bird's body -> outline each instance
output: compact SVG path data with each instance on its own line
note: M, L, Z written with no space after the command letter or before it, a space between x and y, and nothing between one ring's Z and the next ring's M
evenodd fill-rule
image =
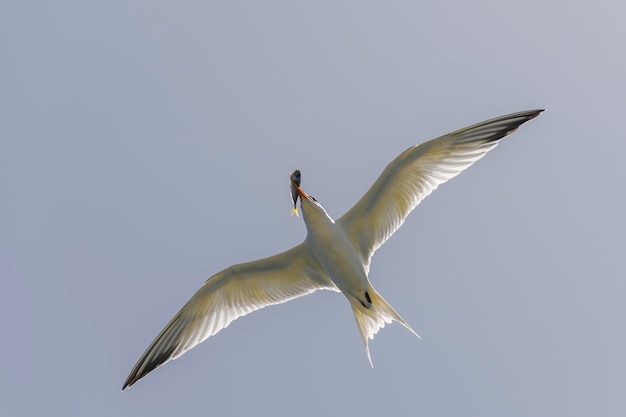
M305 242L312 255L323 271L346 296L353 296L362 302L366 302L365 293L368 288L367 274L362 261L343 230L325 211L319 204L306 198L302 198L301 207L307 230L307 236Z
M298 188L301 198L301 204L303 216L307 229L307 236L304 243L323 272L346 297L349 301L365 346L368 359L372 365L368 342L384 325L394 320L399 322L414 334L419 337L408 324L377 292L371 285L368 278L368 269L369 262L365 263L342 226L333 220L319 203Z
M350 303L370 361L368 342L387 323L397 321L417 335L408 324L374 289L368 279L369 268L372 255L397 229L415 206L441 184L452 178L471 165L499 143L500 139L515 131L523 123L537 116L543 110L531 110L512 114L489 120L409 148L390 163L365 195L343 216L334 221L319 203L300 188L300 172L295 170L291 177L292 196L295 204L300 197L303 218L307 228L307 237L301 244L287 251L264 259L231 266L209 278L166 326L146 350L129 375L123 387L130 386L163 363L176 358L230 324L233 320L266 306L285 302L321 289L341 291Z

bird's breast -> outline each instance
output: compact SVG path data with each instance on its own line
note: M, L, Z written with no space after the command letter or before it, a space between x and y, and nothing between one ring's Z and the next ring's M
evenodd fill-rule
M359 299L363 298L368 286L367 275L363 264L360 257L350 241L341 228L334 223L328 223L309 231L307 236L307 240L313 255L325 272L340 290L346 294L350 294Z

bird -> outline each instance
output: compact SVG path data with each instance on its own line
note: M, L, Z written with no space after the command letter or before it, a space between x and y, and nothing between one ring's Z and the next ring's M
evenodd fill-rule
M368 342L387 324L396 321L418 337L411 327L372 286L368 278L372 256L403 223L408 214L426 197L439 186L457 175L498 145L502 139L515 131L524 123L538 116L544 109L517 112L485 121L410 147L389 163L374 183L356 204L338 219L333 220L318 201L300 188L300 174L290 174L290 184L295 204L298 197L307 234L303 242L288 250L270 257L230 266L209 278L168 323L147 348L131 371L121 390L131 386L161 365L178 357L228 326L231 322L256 310L307 295L322 289L340 292L349 300L371 367L372 363Z

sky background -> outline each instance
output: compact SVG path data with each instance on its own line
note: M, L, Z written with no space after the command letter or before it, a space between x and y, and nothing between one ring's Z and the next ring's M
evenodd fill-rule
M626 416L626 315L624 121L626 106L626 4L622 1L393 1L291 1L171 2L145 1L4 1L0 6L0 319L4 337L0 345L0 415L127 416L217 415L321 416L325 415L524 416ZM348 302L338 293L322 292L248 315L175 361L168 363L123 393L119 389L138 358L159 331L209 276L232 264L271 255L300 243L306 234L302 219L290 216L288 172L301 168L304 188L336 218L352 206L393 158L409 146L486 119L534 107L547 109L475 165L428 197L373 259L369 279L422 337L420 341L396 323L382 330L370 345L375 369L370 368Z

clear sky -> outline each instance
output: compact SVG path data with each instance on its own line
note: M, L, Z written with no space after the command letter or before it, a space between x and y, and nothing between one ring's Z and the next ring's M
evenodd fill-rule
M0 8L0 325L0 415L127 416L217 415L328 416L332 415L517 416L622 416L626 414L626 304L624 158L626 147L623 124L626 99L626 4L622 1L396 1L285 1L175 2L147 1L3 2ZM155 335L210 275L232 264L271 255L299 243L306 236L303 221L290 215L288 172L301 168L303 187L337 218L362 195L388 162L409 146L491 117L533 108L548 109L471 168L435 192L418 207L395 236L373 258L370 281L423 338L418 340L398 324L383 329L370 345L375 369L369 366L348 302L340 293L323 292L253 313L122 393L120 388L128 373Z

